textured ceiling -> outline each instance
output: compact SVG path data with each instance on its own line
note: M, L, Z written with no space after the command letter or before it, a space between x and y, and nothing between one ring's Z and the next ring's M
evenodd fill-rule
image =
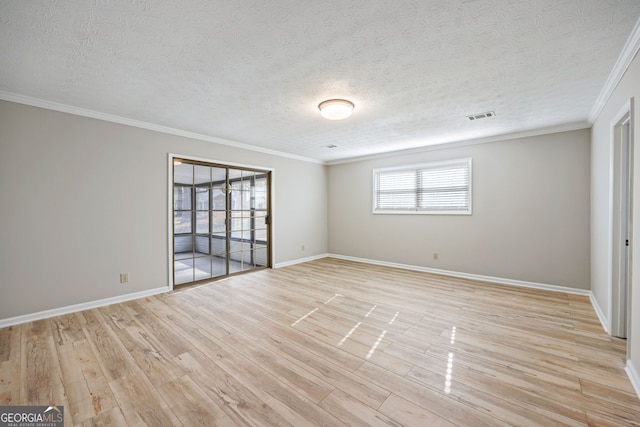
M640 0L428 0L398 1L376 0L248 0L220 1L100 0L30 1L0 0L0 91L53 102L324 161L562 125L586 123L588 117L640 15ZM357 106L351 119L330 122L319 115L316 105L323 100L336 97L349 99ZM470 122L465 116L493 110L497 117Z

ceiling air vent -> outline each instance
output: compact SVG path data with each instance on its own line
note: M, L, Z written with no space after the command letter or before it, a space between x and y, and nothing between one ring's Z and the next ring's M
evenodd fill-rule
M471 121L472 121L485 118L495 117L495 112L491 111L487 111L489 112L486 112L470 115L466 117Z

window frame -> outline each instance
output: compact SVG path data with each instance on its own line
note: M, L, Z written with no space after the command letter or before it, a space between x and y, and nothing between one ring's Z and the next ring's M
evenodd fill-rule
M207 159L168 153L168 236L169 288L173 290L176 285L214 280L265 268L272 268L273 258L273 228L271 216L273 207L273 168L219 162ZM228 200L231 196L228 183L237 179L242 180L246 176L248 182L249 174L252 182L258 183L262 202L259 209L250 208L252 224L250 228L260 232L252 233L251 239L238 237L232 238L230 227L230 212L234 211ZM195 167L220 168L225 169L224 178L220 174L210 175L206 183L195 184L196 170L177 180L176 166L186 164ZM175 212L186 212L191 214L191 232L176 233ZM191 202L185 209L176 210L176 188L183 186L189 188L188 192ZM197 221L193 221L193 215L202 212L208 213L209 227L208 233L197 233ZM196 188L201 185L209 191L208 204L197 205ZM191 248L185 248L187 256L180 256L181 250L177 250L176 238L191 237ZM203 235L209 238L209 250L201 251L196 248L198 244L197 239ZM212 247L212 242L216 239L224 239L224 248ZM213 258L225 258L220 269L214 268ZM211 258L211 262L205 261L204 270L197 265L198 261ZM214 216L224 221L217 221L215 231L212 227ZM221 230L218 226L223 224L225 230ZM224 203L218 203L221 195ZM257 222L264 222L264 227ZM179 265L182 261L184 268ZM220 190L220 195L215 190Z
M393 214L424 215L472 215L473 175L472 158L470 157L408 165L379 168L374 168L372 172L372 214ZM454 167L465 166L468 170L468 185L467 189L468 199L468 205L466 209L421 209L417 207L410 209L381 209L377 208L378 203L377 178L380 173L395 172L417 172L421 170L425 170L446 168L447 166ZM415 189L416 199L418 196L418 188Z

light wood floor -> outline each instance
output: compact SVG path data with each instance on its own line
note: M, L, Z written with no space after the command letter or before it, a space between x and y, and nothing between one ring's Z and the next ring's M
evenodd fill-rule
M609 426L640 425L640 403L624 371L625 341L608 337L602 330L587 297L496 285L331 259L322 260L275 270L265 270L140 300L0 329L0 405L64 405L67 425L159 426L230 425L284 425L525 426Z

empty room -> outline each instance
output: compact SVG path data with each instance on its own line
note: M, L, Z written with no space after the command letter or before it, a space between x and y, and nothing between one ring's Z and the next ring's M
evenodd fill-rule
M636 0L267 1L47 0L0 0L0 425L69 426L374 426L640 426L640 150L634 147L640 131L640 2Z

